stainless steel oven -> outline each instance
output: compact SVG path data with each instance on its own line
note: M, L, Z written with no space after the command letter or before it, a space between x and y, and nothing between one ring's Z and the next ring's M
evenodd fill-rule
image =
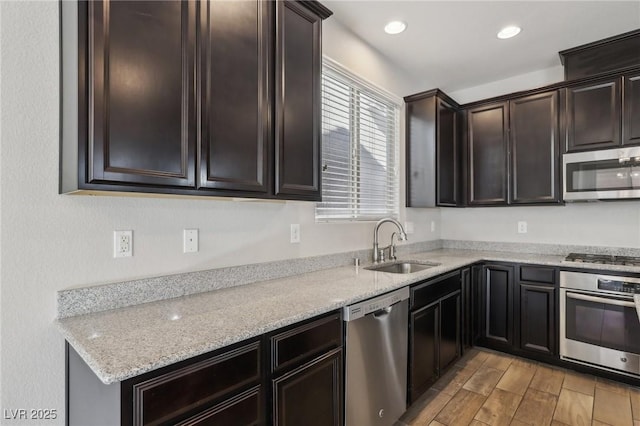
M560 271L560 355L562 359L585 364L623 374L640 377L640 324L633 297L633 293L640 293L640 278L613 276L578 272Z
M626 199L640 198L640 147L623 148L563 154L563 161L564 183L563 198L567 201L609 199Z

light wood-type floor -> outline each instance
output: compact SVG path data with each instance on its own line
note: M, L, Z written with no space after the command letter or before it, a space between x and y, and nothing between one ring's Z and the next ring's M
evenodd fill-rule
M395 426L435 426L446 425L450 426L469 425L475 426L494 425L587 425L640 426L640 389L622 384L511 356L482 349L474 348L469 352L410 408Z

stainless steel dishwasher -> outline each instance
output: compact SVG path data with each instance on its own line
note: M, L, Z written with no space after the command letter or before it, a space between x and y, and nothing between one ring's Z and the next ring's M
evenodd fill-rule
M344 308L346 350L345 373L345 426L391 426L406 411L408 334L408 308L409 288L406 287Z

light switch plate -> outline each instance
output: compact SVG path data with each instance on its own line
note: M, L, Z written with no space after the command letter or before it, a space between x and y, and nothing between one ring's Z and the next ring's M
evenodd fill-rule
M527 222L525 221L519 221L518 224L518 233L524 234L527 233Z
M299 243L300 241L300 225L298 224L291 224L290 227L290 242L293 243Z
M191 253L198 252L198 229L184 229L183 238L183 249L184 253Z

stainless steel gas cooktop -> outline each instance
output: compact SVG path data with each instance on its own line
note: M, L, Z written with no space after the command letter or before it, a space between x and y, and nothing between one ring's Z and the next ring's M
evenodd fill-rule
M578 253L570 253L565 259L565 261L584 263L606 264L611 265L619 265L640 266L640 257L607 255Z

